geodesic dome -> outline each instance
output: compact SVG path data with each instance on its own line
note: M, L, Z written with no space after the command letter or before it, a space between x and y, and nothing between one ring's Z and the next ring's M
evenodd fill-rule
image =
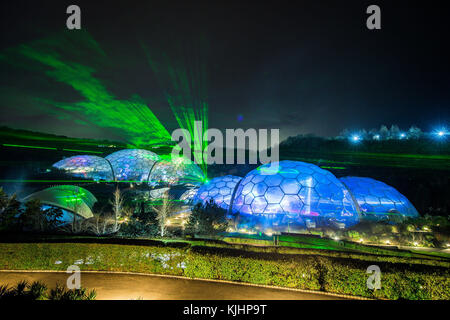
M184 202L185 203L191 203L193 200L198 191L199 188L190 188L183 192L179 198L179 200Z
M193 162L191 160L179 157L181 158L177 158L166 160L160 160L154 165L150 173L148 180L149 185L153 186L157 185L166 184L166 185L183 184L199 185L205 181L205 177L201 169Z
M154 164L159 160L159 156L151 151L140 149L125 149L113 153L104 158L109 161L109 162L113 168L115 179L121 181L127 181L140 182L147 181L151 170Z
M54 164L53 163L53 167L67 172L76 177L95 180L114 180L113 170L109 162L103 158L97 156L87 155L77 155L59 161Z
M60 185L58 186L50 187L29 195L22 200L24 201L35 200L39 200L42 204L57 207L69 211L78 215L79 216L87 219L93 217L92 209L94 204L97 200L93 194L87 190L81 187L72 185Z
M316 222L335 221L349 226L355 224L359 221L357 207L347 189L332 173L312 164L296 161L285 160L271 165L279 165L274 171L269 164L263 165L248 173L239 184L236 190L232 208L232 213L238 213L242 216L260 217L266 229L272 225L282 230L289 229L291 225L306 225L311 219Z
M394 188L380 181L371 178L361 177L344 177L339 179L348 189L360 207L361 215L366 218L378 220L379 219L387 219L388 217L393 215L409 217L416 217L419 215L416 209L408 199Z
M125 149L113 153L104 158L88 155L78 155L56 162L53 166L66 172L74 176L99 180L110 180L148 183L152 187L170 186L180 184L199 186L205 181L205 175L198 165L190 160L180 157L176 158L166 157L162 158L156 154L150 151L141 149Z
M224 209L228 210L231 202L233 193L236 186L242 178L237 176L227 175L228 176L218 177L211 180L199 188L193 200L193 204L200 203L204 204L208 202L212 199L217 205Z

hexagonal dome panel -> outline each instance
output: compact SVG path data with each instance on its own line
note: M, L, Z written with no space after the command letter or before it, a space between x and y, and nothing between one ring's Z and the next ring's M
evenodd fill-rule
M177 184L200 185L206 179L201 169L193 162L191 160L180 157L178 158L158 161L152 168L148 179L149 185L153 186L160 185L173 185Z
M193 204L202 203L204 204L208 202L212 199L217 205L226 210L228 210L235 187L239 182L242 178L237 176L227 175L228 176L218 177L211 180L199 188L193 200Z
M109 161L113 168L116 180L123 181L143 182L148 180L150 172L154 164L159 160L159 156L151 151L140 149L125 149L113 153L104 158Z
M108 161L103 158L97 156L87 155L77 155L59 161L54 164L53 163L53 167L65 171L72 176L95 180L113 180L114 178L112 168Z
M356 200L361 210L361 214L366 218L372 218L376 220L384 219L388 219L389 216L398 215L408 217L416 217L419 215L416 209L408 199L394 188L380 181L371 178L361 177L344 177L340 179L348 189Z
M285 160L274 164L279 166L275 170L268 164L261 166L247 174L237 186L231 212L236 214L262 217L274 221L276 216L278 228L290 229L290 223L305 223L308 219L321 223L325 220L341 222L348 226L354 225L359 221L358 208L347 189L332 173L312 164L296 161ZM267 220L261 223L267 226Z

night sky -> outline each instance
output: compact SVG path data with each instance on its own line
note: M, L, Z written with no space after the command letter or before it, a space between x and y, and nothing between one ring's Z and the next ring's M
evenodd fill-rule
M291 135L311 133L322 136L335 136L344 129L378 128L381 124L396 124L405 129L415 124L427 132L439 125L447 125L450 118L450 60L448 11L440 1L295 1L289 2L229 1L139 1L120 1L119 5L110 1L18 1L2 5L1 15L2 31L0 68L1 76L0 101L2 125L78 137L120 139L126 129L100 122L78 108L79 116L74 116L66 107L62 113L56 105L76 103L85 98L67 80L51 74L52 68L39 62L21 57L18 48L43 40L46 50L57 50L59 58L89 67L93 75L114 98L123 101L135 96L148 106L169 132L178 127L167 100L167 91L178 94L166 75L167 63L158 64L159 75L149 64L146 50L155 57L168 57L165 61L191 74L190 87L204 89L196 96L209 105L209 128L279 128L282 140ZM66 6L76 4L82 8L82 39L93 39L100 49L78 45L80 31L66 31ZM366 7L371 4L379 4L382 12L382 30L371 31L366 28ZM71 37L70 32L74 35L74 47L48 40Z

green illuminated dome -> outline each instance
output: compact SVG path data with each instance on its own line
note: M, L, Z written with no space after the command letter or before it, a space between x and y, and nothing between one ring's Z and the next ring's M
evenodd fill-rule
M24 198L23 201L38 200L45 205L57 207L75 214L86 219L93 217L92 209L94 204L97 200L93 194L87 190L81 187L70 185L61 185L48 188L34 193Z

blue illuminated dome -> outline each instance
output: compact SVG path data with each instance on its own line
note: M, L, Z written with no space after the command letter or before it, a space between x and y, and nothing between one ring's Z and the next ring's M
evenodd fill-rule
M382 219L387 219L392 215L408 217L418 217L418 212L408 199L394 188L380 181L375 180L371 178L361 177L345 177L340 179L350 192L357 202L360 208L361 214L364 218L379 220Z
M204 204L212 200L219 206L224 209L228 210L232 199L233 192L236 186L242 178L237 176L227 175L228 176L218 177L211 180L199 188L193 200L194 204L198 203L202 203Z
M244 217L246 216L254 221L259 219L260 227L266 230L272 228L281 231L289 231L293 228L302 228L309 224L338 223L347 226L356 224L359 220L357 207L347 189L332 173L312 164L296 161L285 160L278 163L278 168L274 171L269 164L263 165L248 173L239 184L236 190L232 208L232 212Z
M116 180L143 182L148 180L150 172L154 164L159 160L159 156L151 151L140 149L125 149L113 153L104 158L108 160L113 168Z
M109 162L103 158L97 156L87 155L80 155L74 156L56 162L53 166L58 169L63 170L72 175L76 177L95 180L114 180L114 176L112 168Z

